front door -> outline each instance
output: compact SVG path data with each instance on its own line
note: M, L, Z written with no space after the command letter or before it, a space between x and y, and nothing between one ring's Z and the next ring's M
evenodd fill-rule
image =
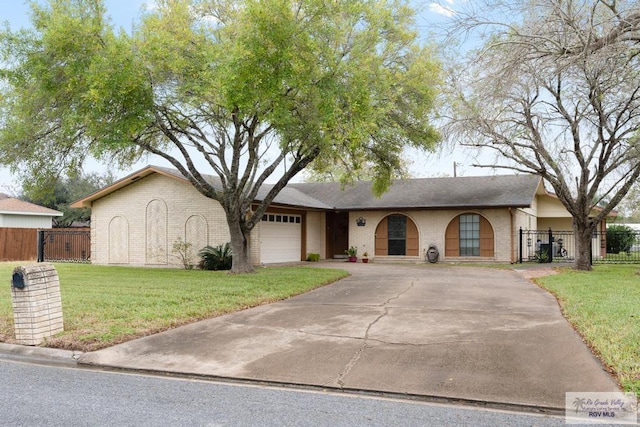
M348 246L349 224L349 212L326 212L326 258L328 259L345 257Z

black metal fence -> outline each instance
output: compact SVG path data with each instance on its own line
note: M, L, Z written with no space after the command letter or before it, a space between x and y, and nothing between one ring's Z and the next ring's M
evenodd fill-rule
M38 262L52 261L57 262L82 262L86 263L90 262L90 253L91 249L89 229L47 229L45 230L38 230Z
M575 236L573 231L541 230L519 230L519 263L529 262L552 263L573 262L576 254ZM595 232L592 236L591 243L591 254L592 264L605 263L640 263L640 231L620 231L608 230Z

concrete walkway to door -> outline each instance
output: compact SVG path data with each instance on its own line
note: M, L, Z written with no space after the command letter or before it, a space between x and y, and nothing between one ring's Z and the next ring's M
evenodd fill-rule
M329 267L348 269L352 275L333 284L291 299L207 320L84 355L79 363L112 367L318 386L464 399L564 409L566 391L619 391L616 384L562 316L554 298L512 270L436 265L403 265L324 263Z

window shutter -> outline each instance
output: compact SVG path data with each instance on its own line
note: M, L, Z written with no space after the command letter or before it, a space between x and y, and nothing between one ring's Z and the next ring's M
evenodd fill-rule
M419 240L418 231L416 226L414 222L407 216L406 229L406 256L419 256Z
M388 256L388 226L387 217L384 217L378 225L376 229L375 236L375 256Z
M445 257L459 257L459 216L456 216L449 224L446 230L445 235Z
M492 227L488 220L481 216L480 217L480 257L494 257L494 235Z

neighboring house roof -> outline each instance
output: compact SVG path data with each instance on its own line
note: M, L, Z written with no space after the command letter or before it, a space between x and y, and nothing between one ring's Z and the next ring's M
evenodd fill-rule
M62 212L28 202L0 193L0 214L28 215L33 216L54 216L56 217L65 215Z
M340 183L301 183L289 184L275 197L274 204L315 209L350 210L380 209L437 208L441 209L452 208L525 207L530 207L542 183L541 178L535 175L501 175L495 176L444 178L430 178L399 180L393 182L388 192L377 198L371 193L371 182L357 182L343 187ZM90 207L92 202L153 173L157 173L173 178L187 181L177 170L155 166L149 166L124 178L109 186L73 203L71 207ZM265 196L272 186L265 184L256 198L259 202ZM219 178L206 176L215 188L221 188Z

